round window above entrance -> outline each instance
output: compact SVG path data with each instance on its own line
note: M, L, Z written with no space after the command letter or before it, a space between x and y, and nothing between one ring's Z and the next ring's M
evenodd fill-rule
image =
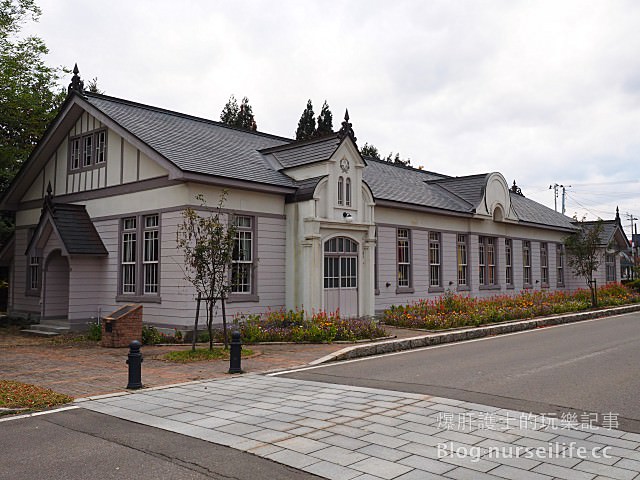
M344 237L336 237L326 241L324 245L324 253L357 253L358 249L358 246L356 242L348 238Z

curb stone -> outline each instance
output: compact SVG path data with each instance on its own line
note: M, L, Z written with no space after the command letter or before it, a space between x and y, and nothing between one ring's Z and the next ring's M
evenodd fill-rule
M370 344L353 346L342 349L331 354L311 362L310 365L317 365L337 361L347 360L431 346L523 331L543 327L559 325L640 311L640 304L636 304L599 310L558 315L527 320L522 320L495 325L438 333L433 333L407 338L379 342Z

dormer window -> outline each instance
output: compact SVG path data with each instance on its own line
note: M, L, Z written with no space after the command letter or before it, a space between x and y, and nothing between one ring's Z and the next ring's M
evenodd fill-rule
M91 166L92 162L93 154L93 135L88 135L83 137L83 159L82 166L85 167Z
M344 180L342 176L341 175L338 179L337 188L337 202L340 207L344 204L343 194L344 196Z
M351 206L352 202L351 187L351 182L350 178L347 178L345 182L345 205L347 206Z

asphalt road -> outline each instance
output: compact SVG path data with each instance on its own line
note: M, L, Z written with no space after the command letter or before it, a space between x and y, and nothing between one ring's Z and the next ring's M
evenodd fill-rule
M621 429L640 433L640 313L624 315L466 342L458 343L334 364L284 375L291 378L429 394L533 413L552 413L559 417L570 412L580 415L584 412L597 413L600 421L604 419L603 415L613 413Z
M31 479L64 480L75 480L93 478L102 480L143 478L156 480L180 479L201 480L208 479L305 480L319 477L243 452L197 439L127 421L82 409L76 409L39 416L12 420L0 423L0 479L23 480Z

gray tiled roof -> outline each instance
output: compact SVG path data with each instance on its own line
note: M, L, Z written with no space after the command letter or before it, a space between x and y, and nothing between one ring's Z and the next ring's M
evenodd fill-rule
M302 165L328 160L340 144L340 139L334 134L329 136L302 143L298 142L266 150L261 153L272 155L285 169Z
M472 211L472 206L460 198L453 195L437 186L425 182L442 178L446 176L407 167L400 166L387 162L366 157L367 166L364 170L363 178L370 188L376 200L381 199L453 211L468 212Z
M511 199L512 207L520 221L534 224L558 227L574 230L575 228L572 223L572 219L524 196L511 192Z
M86 99L90 103L148 145L182 170L191 172L288 187L294 185L293 181L285 175L269 167L258 150L289 143L287 139L230 127L221 123L202 119L101 95L86 93Z
M36 231L41 231L42 226L49 214L60 236L60 239L68 253L71 255L107 255L108 252L94 226L84 205L57 203L53 203L47 200ZM27 248L27 252L31 249L31 245L35 240L35 236Z
M326 160L334 153L340 142L336 135L305 142L296 142L280 137L238 129L216 122L101 95L86 93L86 100L148 145L183 171L287 187L298 188L298 192L287 197L289 202L310 196L321 177L297 182L280 171L284 169ZM403 166L367 157L363 177L377 200L386 200L463 213L472 214L481 199L488 174L453 177ZM516 194L511 194L513 208L520 220L527 223L573 229L570 219L536 202Z
M453 177L435 180L430 183L436 184L451 193L461 198L470 204L475 206L479 204L484 194L484 189L486 185L487 178L490 174L479 174L460 177Z
M583 225L591 227L601 223L602 227L602 230L600 234L600 244L605 246L609 244L614 238L616 231L619 227L618 220L601 220L599 221L573 222L575 226L580 227L578 226ZM621 228L622 233L624 233Z

